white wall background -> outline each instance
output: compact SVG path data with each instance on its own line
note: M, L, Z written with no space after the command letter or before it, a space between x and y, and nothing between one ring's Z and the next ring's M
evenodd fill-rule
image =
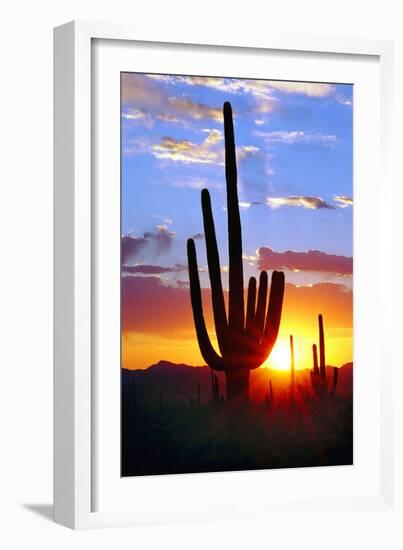
M403 18L399 11L399 1L336 0L250 0L246 2L222 0L181 1L85 0L28 1L14 0L1 7L0 58L0 137L1 141L0 182L0 233L1 237L0 306L0 546L6 549L33 547L50 548L119 548L124 546L143 549L182 548L284 548L292 544L300 549L325 547L329 550L358 547L365 533L366 548L399 548L401 540L389 514L324 515L319 521L307 515L290 521L287 517L277 517L264 523L250 522L130 529L75 533L53 524L45 516L51 516L52 480L52 102L52 27L73 19L89 19L131 22L135 25L154 27L156 40L159 31L168 25L174 28L185 25L195 28L211 27L216 33L225 28L224 17L228 10L235 35L273 29L277 31L396 39L398 48L396 66L403 68ZM402 123L402 108L398 109L399 122ZM396 229L403 229L400 219Z

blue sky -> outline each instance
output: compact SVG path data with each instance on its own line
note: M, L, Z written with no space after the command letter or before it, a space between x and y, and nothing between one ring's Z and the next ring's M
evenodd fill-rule
M172 266L186 264L186 239L203 233L200 199L200 190L206 186L211 193L222 264L227 265L226 240L225 185L223 159L224 143L223 139L222 104L229 100L233 106L238 163L239 188L243 233L244 253L250 260L245 262L253 275L257 249L268 247L276 252L317 250L329 254L350 257L352 253L352 86L317 83L302 83L123 73L122 78L122 233L138 239L148 235L148 244L127 261L138 264ZM300 282L330 280L329 274L316 271L302 274L291 272L291 281ZM201 265L205 265L203 239L198 245ZM168 279L187 279L187 273L166 274Z

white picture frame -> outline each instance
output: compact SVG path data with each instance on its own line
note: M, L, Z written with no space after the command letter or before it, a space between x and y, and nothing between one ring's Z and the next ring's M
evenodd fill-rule
M193 473L180 483L180 476L143 477L136 488L141 491L171 491L177 485L177 495L158 508L152 502L140 509L118 501L120 493L110 487L108 507L97 504L98 484L104 482L108 472L96 459L96 453L106 451L97 434L103 431L98 401L105 398L105 383L98 384L94 359L97 355L94 331L103 307L98 308L98 284L94 283L99 263L96 248L97 219L103 212L95 191L94 176L98 169L94 163L95 140L93 125L97 107L93 103L97 80L94 49L99 41L112 41L117 44L163 47L175 44L176 49L193 48L199 52L206 48L219 52L236 50L244 56L273 52L293 53L307 57L322 54L327 60L360 56L364 60L374 60L379 71L379 88L372 100L380 99L378 126L373 126L379 133L379 167L385 180L391 183L383 188L383 200L380 205L375 198L367 205L370 211L376 207L378 219L372 227L380 259L391 267L395 261L397 243L393 231L393 214L396 207L393 166L393 43L385 41L277 35L268 37L238 38L209 36L206 32L200 38L183 35L152 37L130 26L105 23L72 22L55 29L54 49L55 121L55 283L54 486L55 521L72 528L83 528L207 519L249 517L253 514L275 513L285 506L295 514L309 506L313 514L323 509L392 510L397 489L394 473L393 417L397 414L393 399L393 369L397 364L397 351L393 346L387 348L381 370L373 372L371 396L379 399L376 421L379 428L375 450L379 455L375 462L379 478L373 487L339 491L327 498L320 490L321 479L306 470L289 471L299 488L299 493L290 493L283 499L258 497L256 493L263 478L255 472L231 473L210 475L202 479ZM397 288L396 272L379 268L366 279L378 285L379 294L374 313L381 320L396 318L396 305L387 300L386 289ZM234 486L238 488L224 501L213 506L204 494L201 505L195 501L183 505L183 498L204 485L209 488ZM367 333L373 346L377 334L380 347L387 342L388 328L384 322L381 332L372 333L368 323ZM304 480L319 491L304 495ZM362 213L360 231L372 221ZM149 57L140 65L148 70ZM363 482L372 476L369 469Z

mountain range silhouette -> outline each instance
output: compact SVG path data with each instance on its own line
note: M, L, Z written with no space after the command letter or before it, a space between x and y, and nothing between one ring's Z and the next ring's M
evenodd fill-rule
M140 402L159 399L162 391L165 400L179 400L188 401L197 399L199 383L200 387L201 402L208 402L211 396L211 369L205 365L195 366L179 363L175 363L165 360L161 360L147 368L134 370L122 369L122 394L124 399L128 398L133 389L133 379L135 382L137 398ZM268 384L272 381L274 394L283 394L289 390L290 372L266 368L259 368L251 373L250 388L251 401L259 402L264 400L267 394ZM351 397L353 388L353 363L349 362L339 368L339 379L337 393L341 396ZM302 369L295 372L296 384L303 390L310 391L311 386L310 375L310 369ZM224 373L216 372L220 388L220 394L225 395L225 378Z

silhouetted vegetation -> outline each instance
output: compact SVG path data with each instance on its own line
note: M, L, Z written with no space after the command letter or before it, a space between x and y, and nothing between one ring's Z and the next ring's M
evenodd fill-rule
M199 376L200 403L197 398L190 402L186 392L181 392L177 383L167 384L168 374L162 375L148 373L152 380L147 380L147 371L122 371L122 476L277 468L339 465L352 463L352 369L350 364L340 370L343 387L339 395L327 395L326 408L311 389L309 371L296 371L294 395L289 392L289 373L257 372L252 387L262 387L258 400L252 400L247 406L236 411L224 401L211 396L210 369L188 367L189 378ZM129 389L133 377L136 377L137 405L134 409ZM163 408L160 403L160 392L153 376L161 380L165 379ZM167 364L164 369L173 371L172 378L176 381L175 366ZM183 367L181 377L186 378ZM172 388L170 394L166 388Z
M317 348L316 344L313 344L312 348L313 352L313 369L311 372L311 381L313 390L317 398L322 399L329 395L333 395L336 393L338 381L338 370L335 366L333 369L333 381L331 385L328 383L327 379L325 355L325 343L323 321L323 317L320 313L318 317L319 331L320 363L318 367Z
M225 167L227 198L229 258L229 284L228 317L225 306L218 249L209 191L205 188L202 192L201 198L208 266L211 288L213 312L216 334L221 356L216 353L210 341L204 319L197 259L194 239L189 239L187 248L191 299L194 320L200 351L205 361L212 369L225 372L227 400L238 405L248 402L250 370L258 368L269 356L277 338L281 317L284 289L284 272L273 271L269 300L267 305L268 276L264 270L260 275L258 295L256 304L256 279L252 276L249 281L246 313L245 317L242 243L241 227L238 198L236 157L232 110L230 103L226 102L223 109L225 146Z

